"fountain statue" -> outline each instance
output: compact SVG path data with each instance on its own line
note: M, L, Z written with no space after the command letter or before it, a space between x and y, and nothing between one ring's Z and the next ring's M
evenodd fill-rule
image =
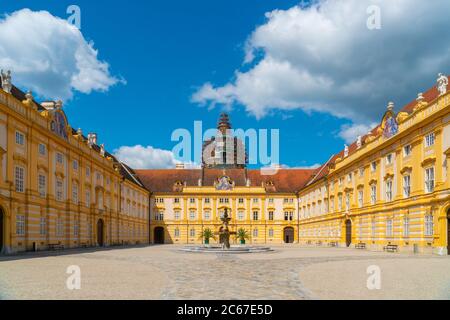
M229 227L229 223L231 219L228 215L228 209L225 208L223 218L222 216L221 220L223 223L223 225L220 231L218 232L220 241L223 250L228 250L231 248L230 241L230 235L234 235L237 233L235 232L230 232Z

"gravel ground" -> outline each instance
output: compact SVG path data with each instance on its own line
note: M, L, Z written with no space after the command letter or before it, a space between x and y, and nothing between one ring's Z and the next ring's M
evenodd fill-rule
M268 253L241 255L200 254L179 252L180 246L158 246L121 249L72 251L49 254L41 253L10 257L0 257L0 299L141 299L420 299L450 299L450 257L391 254L339 248L309 248L293 246L274 246L275 251ZM81 271L81 290L67 290L66 281L69 276L66 271L70 265L79 266ZM378 266L381 273L381 290L371 290L367 288L368 266Z

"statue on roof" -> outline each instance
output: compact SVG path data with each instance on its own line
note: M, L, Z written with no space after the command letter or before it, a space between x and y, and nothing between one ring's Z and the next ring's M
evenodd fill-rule
M1 84L4 91L8 93L11 93L12 87L11 75L11 71L9 70L5 73L2 68L1 72L1 76L2 80Z
M448 80L447 76L446 76L441 73L438 74L437 84L437 88L439 92L439 95L443 95L447 92Z

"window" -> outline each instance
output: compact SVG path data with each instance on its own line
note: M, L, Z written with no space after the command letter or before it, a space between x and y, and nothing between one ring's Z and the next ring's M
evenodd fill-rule
M24 183L25 175L25 171L23 167L17 166L15 168L15 182L16 192L24 193L25 191Z
M269 204L273 204L274 203L274 199L273 198L269 198L268 201Z
M435 143L435 133L431 133L425 136L425 147L430 147L434 145Z
M349 183L352 182L352 173L349 173L347 176L347 180Z
M75 221L74 226L74 236L77 237L79 236L79 225L78 221Z
M224 204L225 203L229 203L229 199L227 198L220 198L219 201L219 203Z
M268 220L273 221L274 219L274 212L273 211L269 211L268 214Z
M409 231L409 217L404 217L403 222L403 235L404 237L408 237L410 232Z
M89 190L87 191L86 191L85 195L86 207L88 207L88 209L91 205L91 195Z
M46 186L46 176L42 174L39 174L38 177L38 191L41 198L45 198L46 196L47 189Z
M189 216L190 220L195 220L196 218L196 212L194 211L190 211Z
M57 152L56 155L56 162L59 164L63 164L64 158L63 159L63 154L59 152Z
M164 212L162 211L158 211L160 212L156 212L155 215L155 220L158 221L163 221L164 219Z
M253 219L254 221L258 221L259 219L259 212L257 211L253 211Z
M386 236L388 237L392 237L393 235L393 221L392 219L388 219L386 223Z
M155 201L156 203L160 203L163 204L164 202L164 198L156 198Z
M90 173L91 173L90 167L86 167L86 177L90 177Z
M425 236L433 236L433 227L434 229L433 220L433 216L431 215L426 215L425 218Z
M376 227L376 222L377 221L373 220L371 226L372 238L375 238L377 226Z
M16 234L19 236L25 236L25 216L23 215L16 215Z
M238 220L242 220L241 221L245 219L245 215L243 211L238 211Z
M430 167L430 168L425 169L425 189L427 193L430 193L434 191L434 182L435 184L434 175L434 167Z
M210 211L205 211L204 214L204 220L209 220L211 219L211 215Z
M46 219L45 217L41 217L40 220L40 234L41 236L45 236L47 232L46 223Z
M61 179L57 179L56 182L56 188L55 192L56 200L58 201L62 201L63 199L63 181Z
M411 197L410 196L411 192L411 179L410 175L406 175L404 176L403 177L403 193L405 198Z
M340 178L339 181L338 185L339 183L339 186L342 186L343 182L343 178Z
M73 203L78 204L78 184L77 182L73 182L72 187L72 199Z
M273 229L269 229L269 238L273 238L274 236L274 230Z
M174 203L179 204L180 203L180 199L178 198L174 198Z
M359 176L362 177L364 176L364 168L360 168L359 171Z
M204 202L207 204L211 203L210 202L210 198L205 198Z
M239 204L244 204L244 199L243 198L239 198L238 201Z
M412 153L412 146L410 145L406 145L405 147L404 145L403 151L404 157L407 157L411 155Z
M78 161L77 160L73 160L73 170L77 171L78 169Z
M371 171L374 172L375 172L377 168L377 164L375 161L371 163Z
M180 231L177 227L174 231L174 236L177 238L181 237L180 236Z
M64 226L63 222L61 218L57 218L56 229L56 234L58 237L62 237L64 234Z
M19 145L24 146L25 142L25 138L24 134L18 131L16 131L15 138L16 144Z
M39 144L38 147L38 151L39 155L44 156L46 155L46 145L44 144Z
M377 187L374 183L372 186L371 184L371 204L374 205L376 204L377 198Z
M359 190L358 193L358 205L360 208L363 207L363 203L364 199L363 197L364 193L363 190Z
M284 220L287 221L289 220L289 212L285 212L284 215Z
M254 229L253 232L253 237L258 237L258 229Z
M389 202L393 200L392 184L392 180L388 180L387 182L386 180L386 201L388 201Z
M195 204L195 198L190 198L190 202L191 204Z
M258 198L254 198L253 201L254 204L256 204L260 201L259 200Z
M340 212L342 210L343 202L342 194L339 194L338 197L338 208Z
M350 194L348 193L346 193L346 210L348 211L350 208Z
M193 237L191 238L195 237L196 232L195 229L190 229L190 237Z
M392 164L393 160L393 154L388 154L386 157L386 164L388 165Z
M284 202L285 204L289 203L289 199L288 198L284 198Z
M180 211L174 211L174 219L176 220L180 220Z

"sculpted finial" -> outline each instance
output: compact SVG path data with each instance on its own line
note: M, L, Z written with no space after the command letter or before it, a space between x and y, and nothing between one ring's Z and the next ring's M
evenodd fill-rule
M100 151L100 155L104 157L105 155L105 145L103 144L101 144Z
M448 82L448 78L446 76L441 73L438 74L437 84L437 88L439 92L439 95L444 95L447 91Z
M2 88L3 90L8 93L11 93L12 87L11 75L11 71L9 70L5 73L2 68L1 72L2 84L1 82Z
M357 139L357 147L359 150L362 146L362 136L358 136Z
M348 157L349 153L349 149L348 145L345 144L344 153L344 157Z

